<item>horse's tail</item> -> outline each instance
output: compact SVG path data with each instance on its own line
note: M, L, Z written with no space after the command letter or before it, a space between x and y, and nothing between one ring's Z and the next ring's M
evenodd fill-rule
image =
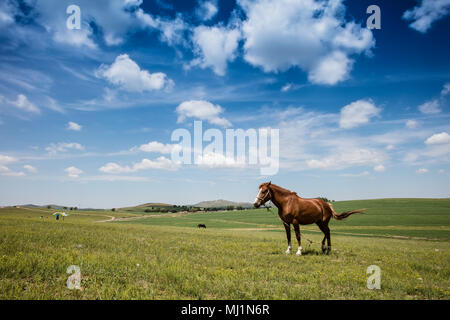
M333 218L338 219L336 220L341 220L348 217L349 216L356 213L364 213L366 212L364 211L368 209L360 209L348 211L343 212L339 214L335 212L335 211L331 204L328 204L331 210L331 211Z

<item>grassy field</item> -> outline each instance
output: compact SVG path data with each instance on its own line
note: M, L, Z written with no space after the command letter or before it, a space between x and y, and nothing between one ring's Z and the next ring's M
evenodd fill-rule
M61 221L56 221L51 211L43 209L0 208L0 299L450 299L450 199L382 199L374 200L337 202L333 205L338 212L348 209L368 208L366 215L355 215L343 221L331 221L333 252L324 256L319 249L322 236L315 225L302 227L302 232L315 242L310 245L303 241L304 256L285 255L286 243L283 227L277 215L263 209L213 213L143 215L138 212L79 211ZM368 265L378 265L382 271L381 290L369 290L366 286ZM81 290L69 290L66 286L69 265L78 265L81 271ZM206 223L207 229L195 228L198 223Z

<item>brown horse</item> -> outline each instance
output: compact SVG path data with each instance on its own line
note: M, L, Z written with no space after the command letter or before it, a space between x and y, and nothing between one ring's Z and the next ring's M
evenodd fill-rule
M308 199L304 199L300 197L295 193L271 183L270 181L259 185L259 191L254 203L254 207L258 208L270 200L278 209L278 213L285 227L288 244L288 248L285 254L289 254L291 250L291 232L290 225L293 224L298 244L298 248L297 255L301 255L302 248L301 243L300 230L299 225L306 225L316 223L324 235L322 242L322 251L328 254L331 250L330 230L328 226L331 217L340 220L345 218L355 213L363 213L366 209L348 211L338 214L334 210L332 205L323 200L318 198ZM329 245L325 248L325 239Z

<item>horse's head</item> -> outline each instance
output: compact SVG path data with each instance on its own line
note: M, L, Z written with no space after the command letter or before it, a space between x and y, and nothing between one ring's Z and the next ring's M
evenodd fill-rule
M255 199L254 204L253 204L255 208L259 208L260 206L265 204L267 201L271 200L272 196L272 192L270 188L271 182L265 182L267 183L262 183L259 187L259 191Z

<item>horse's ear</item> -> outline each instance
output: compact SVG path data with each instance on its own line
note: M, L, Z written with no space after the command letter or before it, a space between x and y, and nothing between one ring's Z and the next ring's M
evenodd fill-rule
M271 185L271 181L269 181L268 186Z

